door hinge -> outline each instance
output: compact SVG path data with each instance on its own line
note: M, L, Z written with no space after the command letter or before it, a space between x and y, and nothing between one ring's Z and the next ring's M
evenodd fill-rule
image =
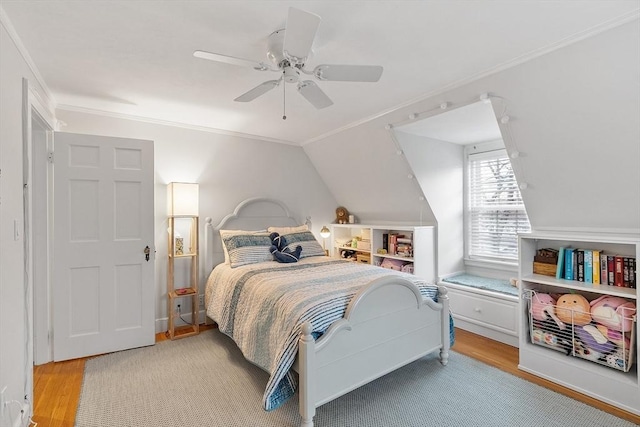
M54 153L55 152L51 151L47 153L47 158L49 163L54 163Z

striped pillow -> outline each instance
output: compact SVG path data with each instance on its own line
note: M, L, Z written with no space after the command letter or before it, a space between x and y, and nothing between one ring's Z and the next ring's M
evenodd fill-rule
M325 256L325 251L310 231L304 231L300 232L296 232L285 234L283 234L287 243L287 248L294 252L296 246L300 245L302 249L300 258L303 258L317 256Z
M220 230L223 246L228 256L228 262L233 269L238 266L268 261L272 261L273 257L269 250L272 244L271 240L268 234L264 232L246 232L239 230Z

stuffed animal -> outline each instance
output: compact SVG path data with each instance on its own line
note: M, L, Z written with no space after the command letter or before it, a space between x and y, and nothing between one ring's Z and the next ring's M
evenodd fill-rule
M270 251L273 256L275 260L281 263L293 263L299 261L302 248L300 245L296 246L295 251L291 251L287 246L286 240L284 236L280 236L278 232L274 232L270 234L270 236L272 242L272 246L270 247Z
M573 345L570 332L561 330L556 322L550 318L541 322L540 323L540 327L543 332L543 342L549 346L556 347L563 350L565 354L570 355L573 349Z
M583 326L575 326L575 331L576 335L587 350L591 350L594 352L600 353L600 355L606 354L611 352L615 349L615 345L604 335L600 331L594 324L588 324Z
M532 342L537 344L544 343L544 331L541 331L543 330L537 328L533 328L532 332L531 337Z
M605 360L609 366L622 370L628 369L626 366L625 356L621 349L618 350L606 356Z
M564 329L565 327L564 323L555 315L555 308L556 300L551 295L542 293L533 293L531 300L531 313L534 320L541 321L546 321L549 317L557 323L559 329Z
M636 312L636 307L634 303L619 297L604 295L590 303L590 309L591 315L596 322L609 328L618 331L626 332L630 331L633 323L633 318Z
M579 294L564 294L558 299L556 307L556 315L562 322L575 325L585 325L591 323L590 305L588 300L583 296Z
M341 250L340 254L342 258L349 259L355 259L356 257L356 251L350 250Z
M618 348L623 349L628 352L630 348L630 342L629 338L619 331L613 330L615 329L610 329L605 326L600 324L596 324L596 327L600 332L603 335L610 341L614 343Z
M576 355L587 360L596 361L604 357L604 354L586 346L579 339L574 340L575 348Z

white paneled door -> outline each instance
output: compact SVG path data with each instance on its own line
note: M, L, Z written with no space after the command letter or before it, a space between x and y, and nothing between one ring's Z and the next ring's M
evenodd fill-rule
M52 275L53 355L55 361L59 361L153 344L155 340L154 263L154 236L153 141L64 133L54 133L54 210ZM149 259L144 252L148 246Z

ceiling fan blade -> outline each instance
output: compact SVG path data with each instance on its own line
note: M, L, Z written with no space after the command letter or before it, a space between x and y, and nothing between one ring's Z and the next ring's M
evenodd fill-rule
M316 83L310 80L299 82L298 87L299 92L314 106L318 109L326 108L333 105L333 101L324 93Z
M198 50L193 53L194 57L225 63L239 66L250 67L256 70L263 71L269 70L278 71L271 69L268 65L264 63L225 55L203 51Z
M377 82L381 77L383 70L383 66L355 65L345 65L323 64L315 67L313 73L319 80L334 81L372 82Z
M269 91L273 89L279 85L280 80L271 80L264 82L240 96L233 100L239 102L248 102L253 100Z
M285 56L295 63L304 63L305 59L309 56L321 18L317 15L298 9L290 7L288 14L285 31L285 37L283 45L283 49Z

